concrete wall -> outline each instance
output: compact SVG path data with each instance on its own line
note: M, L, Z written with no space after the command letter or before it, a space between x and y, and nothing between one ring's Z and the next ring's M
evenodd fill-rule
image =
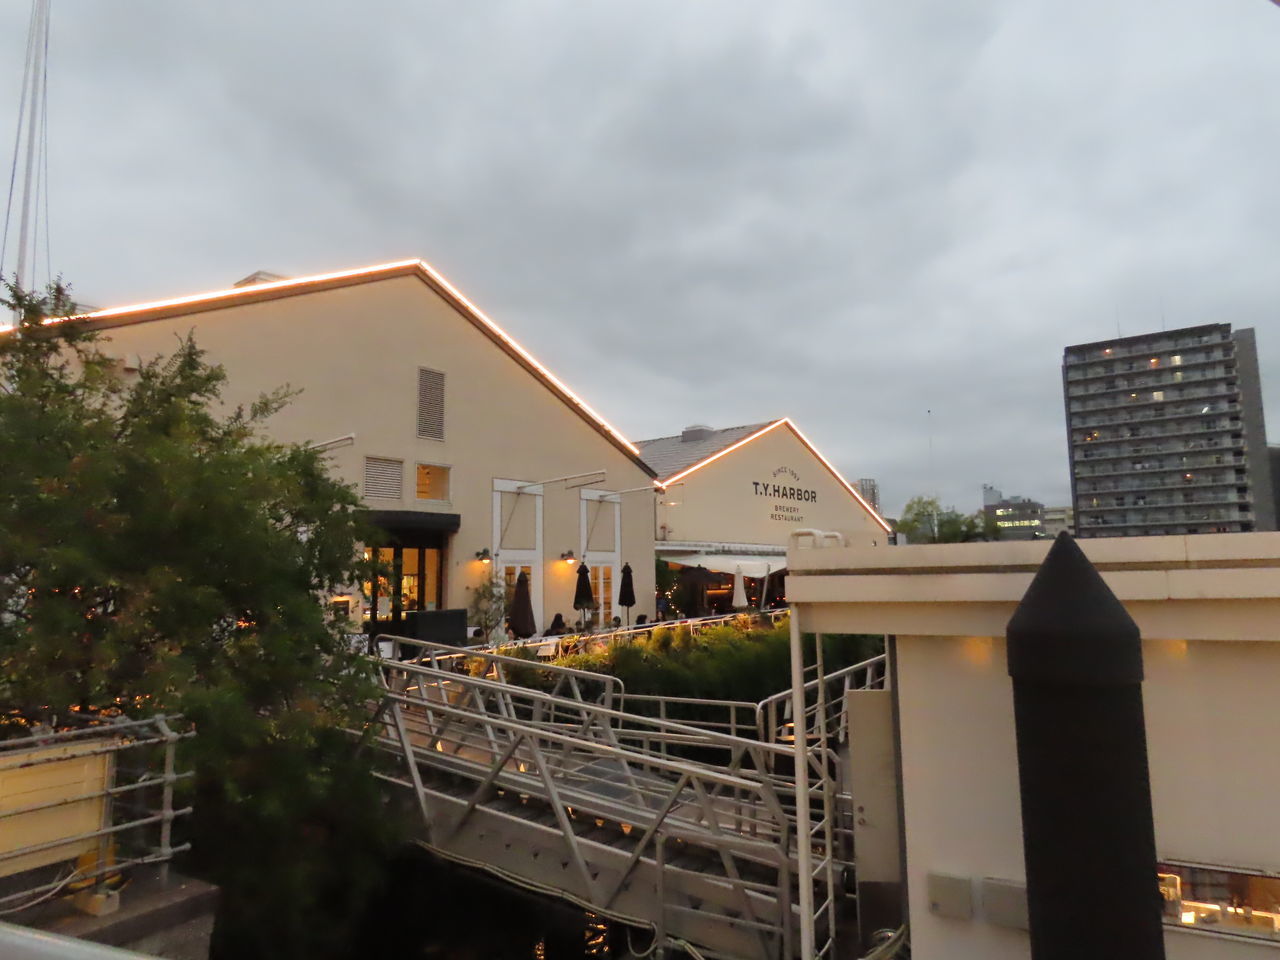
M419 277L411 274L240 305L233 302L214 310L109 328L110 351L126 358L172 352L177 338L192 330L211 360L224 365L230 378L224 395L229 408L286 383L302 393L268 423L271 436L286 441L321 442L355 432L355 444L334 449L329 456L339 476L360 488L366 455L405 460L404 496L399 500L365 498L370 508L460 514L461 526L450 542L444 573L445 607L466 607L469 589L492 571L474 558L483 547L498 554L493 522L495 481L512 481L507 486L598 470L605 476L591 487L609 492L649 486L651 478L628 456ZM542 551L531 561L542 587L540 629L558 611L572 621L573 569L558 560L564 550L582 551L582 492L552 483L542 490ZM653 615L653 502L649 492L622 495L619 561L632 563L638 604L632 613ZM445 372L445 440L417 438L417 379L419 366ZM414 469L418 462L451 466L450 499L445 502L415 500Z
M977 900L982 877L1025 881L1011 691L1003 639L1004 627L1049 547L1043 543L997 543L873 549L790 549L789 595L804 630L895 633L912 954L922 960L1023 960L1030 955L1026 933L989 922ZM1270 829L1280 772L1271 755L1280 735L1280 534L1261 533L1082 541L1081 546L1137 622L1144 638L1146 719L1157 851L1160 858L1280 876L1280 835ZM1276 956L1276 946L1198 930L1166 928L1169 960ZM933 913L926 883L930 873L971 878L976 908L974 919L947 919ZM1088 896L1088 877L1080 877L1081 896Z
M728 454L697 469L661 496L657 513L658 539L772 545L785 545L790 534L799 529L814 528L843 532L854 545L884 544L886 533L857 499L808 448L785 423Z

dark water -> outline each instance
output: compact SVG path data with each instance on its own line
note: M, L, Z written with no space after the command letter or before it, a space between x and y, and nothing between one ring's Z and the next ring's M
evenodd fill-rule
M627 957L627 928L607 922L557 900L520 891L482 872L443 862L418 849L406 851L389 865L388 893L366 917L364 943L370 948L366 956L452 960L616 960ZM650 944L648 931L636 930L631 934L637 948L643 950Z

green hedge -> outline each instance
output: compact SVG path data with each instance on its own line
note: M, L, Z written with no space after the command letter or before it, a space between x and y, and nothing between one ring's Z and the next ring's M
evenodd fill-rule
M713 627L692 636L687 626L657 628L644 640L629 643L615 642L604 649L574 655L554 661L559 665L614 675L622 679L628 693L757 702L790 686L790 645L788 621L784 619L770 627L753 626L745 617L739 623ZM824 635L824 662L828 673L884 652L882 636ZM806 635L807 662L812 662L813 648L812 635Z

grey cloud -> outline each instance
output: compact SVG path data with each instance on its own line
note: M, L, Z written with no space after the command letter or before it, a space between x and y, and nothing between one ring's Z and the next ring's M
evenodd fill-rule
M260 267L298 274L419 254L432 262L632 437L660 436L696 420L725 426L789 414L848 475L878 477L890 513L913 494L933 491L966 511L979 503L981 482L1058 503L1068 494L1059 366L1064 344L1154 328L1222 320L1257 327L1268 401L1280 397L1280 333L1273 320L1280 274L1272 265L1279 198L1273 171L1280 130L1271 92L1280 85L1280 12L1264 2L1228 5L1172 0L1154 11L1107 2L876 0L580 2L511 0L466 4L232 2L207 6L135 0L56 7L52 99L54 259L89 300L116 303L219 286ZM0 10L0 35L18 63L26 9ZM11 104L0 97L0 131L12 130Z

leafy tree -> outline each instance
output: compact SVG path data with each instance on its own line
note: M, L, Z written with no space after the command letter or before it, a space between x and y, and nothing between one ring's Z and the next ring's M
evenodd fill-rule
M183 713L199 734L183 745L193 769L195 866L223 887L222 954L240 957L328 957L342 954L342 904L351 905L377 880L373 857L391 842L385 819L372 816L379 793L343 728L358 724L373 692L370 676L319 598L359 579L357 496L328 473L321 455L306 448L264 440L261 425L289 399L279 390L227 415L216 412L225 374L209 363L190 336L177 343L175 353L126 375L85 325L74 320L45 325L41 318L75 311L68 290L61 282L34 296L6 284L2 306L21 314L17 331L0 336L0 643L0 702L10 707L10 726L63 723L71 712Z
M898 531L905 534L909 543L948 543L998 539L998 528L993 520L980 511L967 515L959 513L952 507L942 509L939 500L934 497L915 496L907 502L897 526Z
M504 580L495 575L471 589L472 593L468 608L468 621L480 628L486 643L493 644L493 635L504 622L507 608L507 592Z

